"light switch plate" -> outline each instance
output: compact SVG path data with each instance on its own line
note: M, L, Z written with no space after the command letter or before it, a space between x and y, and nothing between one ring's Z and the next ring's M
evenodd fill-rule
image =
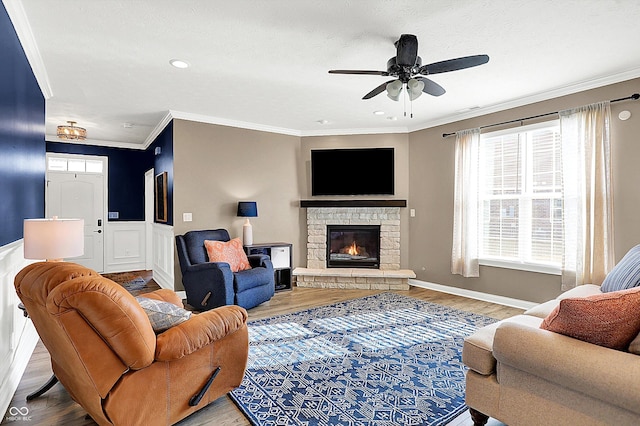
M192 220L192 213L183 213L183 222L191 222Z

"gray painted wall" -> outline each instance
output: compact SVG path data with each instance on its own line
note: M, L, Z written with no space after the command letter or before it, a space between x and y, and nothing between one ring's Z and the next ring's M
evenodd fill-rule
M238 200L257 200L258 217L251 218L254 242L291 242L294 247L294 264L306 258L306 252L302 255L299 249L306 244L306 236L302 239L301 229L303 216L299 206L301 178L298 165L302 163L299 137L174 119L174 234L179 235L191 230L226 228L232 237L242 237L242 226L245 220L236 216ZM182 289L181 276L177 256L175 262L175 289ZM183 213L193 213L193 222L183 222Z
M442 134L603 101L625 97L640 91L640 78L630 81L583 92L488 115L419 131L410 134L410 193L411 205L417 210L416 217L409 220L410 236L409 267L415 271L418 279L430 282L541 303L560 294L560 276L481 266L479 278L465 278L450 273L453 224L454 146L455 137L443 138ZM640 222L637 217L640 209L640 166L640 100L612 104L612 161L614 200L615 252L618 261L627 250L640 242ZM629 110L633 115L628 121L622 121L617 118L621 110Z
M300 137L178 120L174 121L174 228L177 235L189 230L223 227L228 229L233 237L241 236L243 219L235 217L237 200L254 200L258 201L259 217L252 219L255 242L286 241L294 244L294 266L306 266L306 211L299 207L299 199L310 199L310 150L315 148L395 146L396 150L396 198L407 199L409 208L402 209L402 230L401 267L413 269L420 280L541 303L560 294L560 276L481 266L481 278L464 278L450 274L453 204L454 138L442 139L442 133L450 132L627 96L640 90L640 78L629 81L454 123L405 134ZM612 104L612 152L614 183L615 247L617 260L621 258L628 249L640 242L640 221L636 219L640 206L640 166L640 101ZM619 112L626 109L632 112L631 120L621 121L617 118ZM193 222L182 222L183 212L193 212ZM176 289L182 288L179 270L176 258ZM416 208L416 218L408 217L410 208Z

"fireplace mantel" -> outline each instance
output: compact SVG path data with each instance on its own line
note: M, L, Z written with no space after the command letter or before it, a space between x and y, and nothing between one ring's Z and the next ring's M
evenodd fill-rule
M367 200L363 199L358 200L300 200L300 208L342 208L365 207L407 207L407 200L403 199L382 199L378 200L372 199Z

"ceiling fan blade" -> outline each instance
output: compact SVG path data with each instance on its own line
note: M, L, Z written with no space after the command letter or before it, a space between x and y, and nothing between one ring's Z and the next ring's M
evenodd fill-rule
M384 71L359 70L329 70L328 72L332 74L339 74L366 75L370 75L389 76L388 72Z
M388 84L392 82L396 80L395 79L386 82L380 85L365 95L362 99L364 100L369 99L381 93L386 90L387 83Z
M397 48L396 63L399 66L405 66L412 67L416 64L418 48L418 41L416 35L406 34L402 34L399 39L395 42L396 50Z
M489 55L475 55L471 56L462 57L429 64L420 67L419 74L423 74L427 75L448 72L473 67L487 63L489 60Z
M415 77L415 79L424 82L424 87L422 91L433 96L441 96L446 92L444 88L430 79L423 77Z

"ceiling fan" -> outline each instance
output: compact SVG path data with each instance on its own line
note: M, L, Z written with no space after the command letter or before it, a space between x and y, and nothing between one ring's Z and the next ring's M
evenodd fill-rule
M388 97L397 101L404 86L411 101L420 96L422 92L435 96L440 96L445 93L445 89L435 82L423 76L459 70L484 64L489 61L489 55L476 55L463 57L422 65L422 60L418 53L418 41L416 35L402 34L398 40L394 43L397 50L396 55L387 61L387 71L353 70L329 70L330 74L354 74L388 76L397 77L380 85L365 95L362 100L370 99L386 90Z

